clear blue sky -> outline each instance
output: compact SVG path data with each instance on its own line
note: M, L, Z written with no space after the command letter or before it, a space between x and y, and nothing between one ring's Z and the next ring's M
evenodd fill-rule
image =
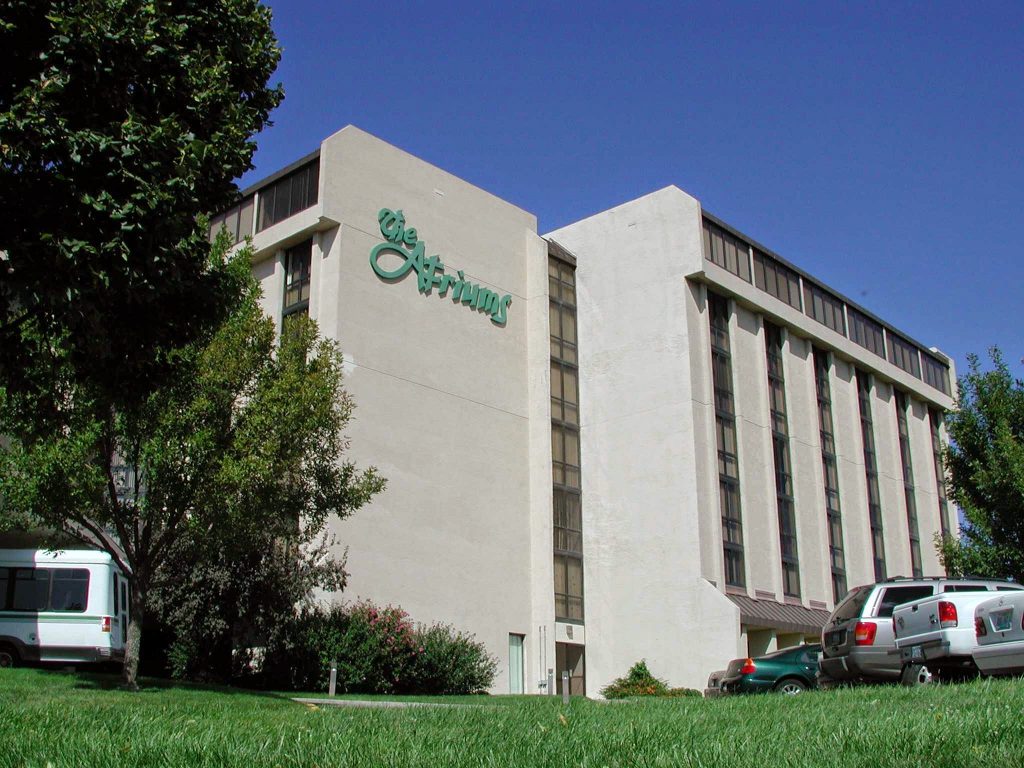
M248 184L313 150L328 135L349 122L536 214L542 233L672 183L698 198L704 207L919 340L945 350L963 372L967 354L1000 345L1016 377L1024 377L1021 313L1024 296L1024 3L823 4L615 3L382 3L270 0L283 57L277 77L287 95L260 143Z

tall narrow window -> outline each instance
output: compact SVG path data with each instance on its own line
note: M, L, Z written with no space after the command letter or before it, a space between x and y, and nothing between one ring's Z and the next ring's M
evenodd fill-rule
M886 578L886 571L882 511L881 506L871 406L871 382L868 374L857 369L856 377L862 433L864 460L868 499L868 506L875 580L880 582Z
M729 336L729 312L727 302L723 297L709 293L708 300L717 442L725 581L728 586L743 587L745 583L745 570L738 468L738 457Z
M902 391L896 391L894 399L897 413L898 430L909 537L912 573L915 578L923 576L918 520L914 490L914 482L907 413L909 405L907 396Z
M839 603L846 594L847 586L837 462L835 445L830 383L830 363L828 355L825 351L815 348L813 352L815 372L824 487L826 503L826 517L833 598L835 605Z
M941 532L943 536L949 535L950 531L949 517L945 483L945 474L942 456L942 445L940 433L940 426L942 422L942 416L940 412L934 409L929 409L929 416L934 464L939 504L939 517Z
M782 329L766 321L765 328L767 373L776 487L776 494L784 595L792 597L800 597L799 566L793 488L792 467L789 444L783 359Z
M549 263L552 438L554 595L556 619L582 622L584 618L583 583L583 543L580 464L580 434L576 323L575 274L572 265L551 256Z
M312 240L307 240L287 250L285 254L285 284L283 308L283 315L287 316L298 313L308 314L309 299L310 293Z

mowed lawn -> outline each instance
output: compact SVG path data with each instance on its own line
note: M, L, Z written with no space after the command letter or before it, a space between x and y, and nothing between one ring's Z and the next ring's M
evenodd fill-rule
M136 695L115 689L115 678L37 670L0 670L0 766L108 767L115 766L451 766L832 766L839 768L894 766L1024 766L1024 681L992 680L915 689L890 686L807 693L792 698L773 695L712 700L692 699L614 703L574 700L567 708L553 698L485 697L490 706L465 706L474 699L459 698L457 707L390 709L313 708L290 701L286 696L256 695L242 691L151 683Z

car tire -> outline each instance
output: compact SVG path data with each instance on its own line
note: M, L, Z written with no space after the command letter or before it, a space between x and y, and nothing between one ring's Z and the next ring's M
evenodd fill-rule
M12 668L18 666L19 660L17 652L9 646L0 646L0 668Z
M904 666L901 675L901 683L906 686L914 686L930 684L935 681L933 674L926 665L917 663L912 663Z
M775 685L773 690L779 693L790 695L795 695L804 692L808 686L800 680L795 678L786 678L781 680Z

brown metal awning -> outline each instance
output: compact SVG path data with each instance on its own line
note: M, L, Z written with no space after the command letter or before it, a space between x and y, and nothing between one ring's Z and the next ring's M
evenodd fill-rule
M818 634L831 614L827 611L807 608L799 605L784 604L771 600L757 600L743 595L728 595L729 599L741 610L741 623L751 627L775 629L787 632L798 632L806 634Z

